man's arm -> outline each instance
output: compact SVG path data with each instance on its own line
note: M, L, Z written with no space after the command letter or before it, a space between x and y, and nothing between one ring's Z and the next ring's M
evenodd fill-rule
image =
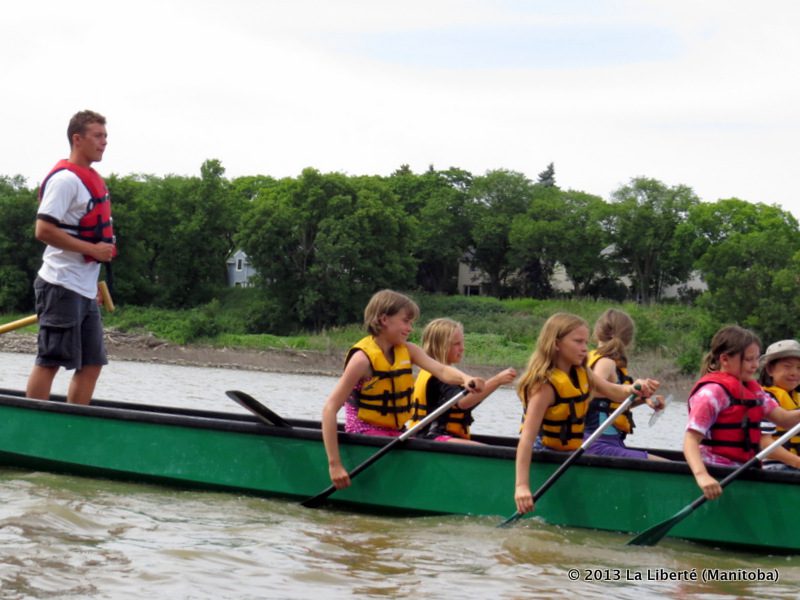
M73 236L49 220L40 217L36 219L35 235L36 239L44 243L62 250L70 251L90 256L99 262L110 262L113 257L114 245L104 242L92 243Z

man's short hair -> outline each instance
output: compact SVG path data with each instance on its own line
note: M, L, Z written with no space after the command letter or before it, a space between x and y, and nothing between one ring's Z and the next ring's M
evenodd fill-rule
M74 134L84 135L89 124L96 123L103 125L107 124L104 116L96 112L89 110L85 110L77 113L72 117L69 123L67 133L70 146L72 148L72 140Z

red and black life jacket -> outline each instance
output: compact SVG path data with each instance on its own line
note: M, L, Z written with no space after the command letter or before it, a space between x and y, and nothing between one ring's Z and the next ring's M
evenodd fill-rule
M90 196L86 212L77 225L57 223L58 227L65 229L72 235L86 241L93 243L103 242L115 244L115 239L112 224L110 195L104 181L96 171L89 167L83 167L64 159L59 161L42 182L39 192L39 203L43 199L46 184L55 173L64 170L69 170L77 176L89 192ZM84 255L86 262L96 261L92 257ZM112 256L117 256L116 245Z
M709 383L716 383L724 389L730 400L729 407L720 412L715 423L709 428L710 439L703 439L701 443L712 448L713 452L739 463L744 463L753 457L758 452L761 433L760 424L764 414L763 401L758 395L762 388L754 381L742 382L734 376L726 373L714 372L701 377L695 384L691 392L690 397L701 387Z

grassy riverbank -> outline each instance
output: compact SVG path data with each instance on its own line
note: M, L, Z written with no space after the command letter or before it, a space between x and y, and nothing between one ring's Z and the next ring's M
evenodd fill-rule
M466 329L467 361L471 364L524 367L543 322L554 312L565 311L581 315L591 324L605 309L614 306L630 312L637 325L636 345L632 357L656 357L661 362L670 363L674 370L689 373L696 371L700 357L718 324L702 309L676 304L664 304L645 306L586 300L540 300L526 299L498 300L494 298L413 294L423 313L411 339L418 342L424 324L435 317L446 316L461 321ZM121 331L136 333L150 333L175 344L202 344L216 347L305 350L341 354L364 333L361 326L357 324L288 336L248 333L249 307L256 290L230 290L207 306L190 310L168 310L127 306L105 316L106 325Z

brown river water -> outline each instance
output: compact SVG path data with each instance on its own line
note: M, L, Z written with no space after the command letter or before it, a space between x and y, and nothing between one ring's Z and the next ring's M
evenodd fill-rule
M797 598L800 594L800 557L759 555L722 550L669 539L652 548L625 547L629 535L549 526L532 519L508 529L495 528L500 519L467 517L382 517L327 510L308 510L293 502L0 468L0 599L57 598L266 598L289 599L322 598L559 598L569 596L593 598ZM318 418L323 399L335 382L333 378L115 361L106 368L99 383L96 397L239 412L243 410L224 396L226 389L244 389L285 417ZM520 407L511 389L501 389L475 412L474 432L516 436ZM649 408L637 408L640 424L631 444L679 449L686 405L677 399L653 428L648 427ZM3 366L0 387L24 388L32 357L22 354L0 353ZM739 581L703 580L707 569L738 574ZM53 393L65 392L69 377L60 373ZM513 482L509 482L509 512L513 512ZM776 575L779 581L750 581Z

